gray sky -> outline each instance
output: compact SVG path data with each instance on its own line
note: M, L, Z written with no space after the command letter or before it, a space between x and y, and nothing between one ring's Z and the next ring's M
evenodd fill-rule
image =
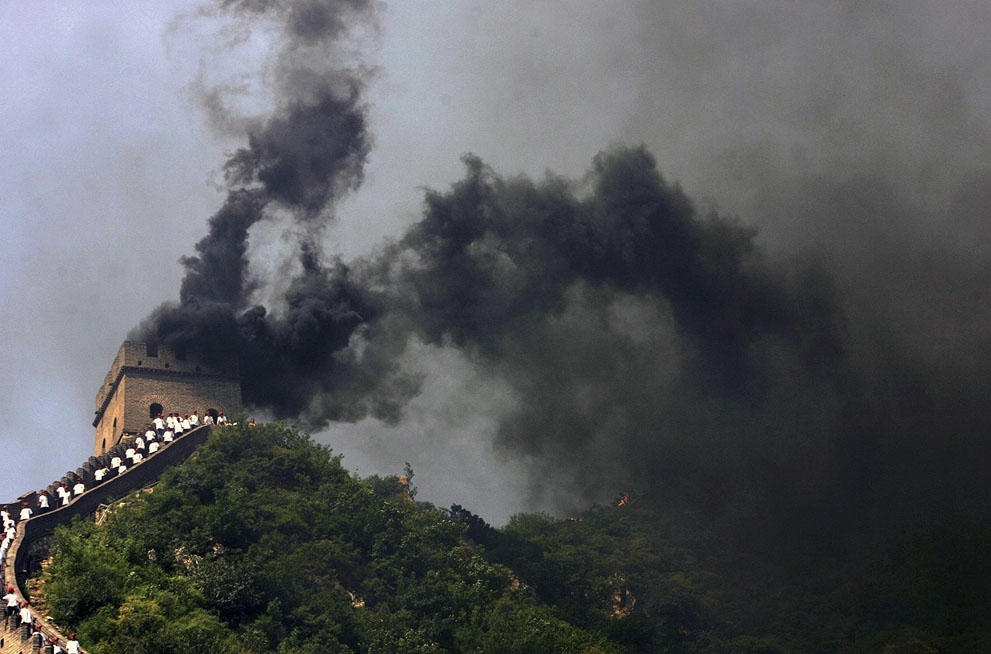
M586 1L429 2L380 3L381 32L363 44L364 63L377 69L368 93L374 143L363 186L339 205L337 224L326 234L327 248L350 258L372 250L419 218L424 187L443 189L463 175L462 153L474 152L500 174L582 176L596 153L614 143L646 144L667 179L677 180L697 202L760 228L759 242L773 257L818 256L835 276L865 361L873 338L896 341L925 361L954 362L953 371L988 372L991 346L991 215L991 131L991 6L984 2ZM204 235L206 220L222 202L220 165L242 141L235 128L219 134L196 99L195 82L245 84L245 110L256 108L259 61L230 55L226 45L244 34L217 34L194 13L198 3L31 2L0 6L0 275L0 438L5 450L0 496L10 499L74 469L91 453L95 394L124 335L162 301L176 298L182 271L177 262ZM518 400L503 379L473 366L457 351L419 351L409 357L426 371L426 385L397 428L367 420L318 434L361 473L401 473L404 461L413 463L421 498L445 506L457 501L499 524L515 511L566 508L568 484L555 491L526 482L527 460L490 446L499 416ZM277 269L279 234L261 227L253 242L258 270Z

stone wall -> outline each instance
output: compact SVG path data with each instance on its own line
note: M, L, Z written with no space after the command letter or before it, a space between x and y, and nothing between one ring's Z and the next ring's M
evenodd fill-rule
M23 601L25 584L37 563L33 558L40 544L50 537L59 525L69 525L76 516L93 516L100 506L127 496L133 492L153 485L166 468L182 464L211 433L211 426L200 426L160 449L123 473L89 489L66 506L53 509L17 524L17 534L8 551L4 565L4 584L15 588L19 598ZM7 627L0 627L0 654L28 654L28 641L23 640L19 629L13 630ZM65 635L43 617L36 614L35 619L47 636L55 635L65 643ZM34 494L29 494L29 501L34 504Z
M236 360L215 365L210 365L167 347L136 341L126 341L121 347L96 397L94 454L98 456L114 446L125 436L143 432L149 420L153 417L151 407L157 404L160 411L190 414L195 410L204 415L209 408L232 415L241 410L241 389Z

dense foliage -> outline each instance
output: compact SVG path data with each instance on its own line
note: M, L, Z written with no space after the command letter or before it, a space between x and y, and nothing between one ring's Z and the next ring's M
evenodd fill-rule
M541 514L519 514L498 530L459 505L444 511L414 500L415 491L397 477L359 478L342 468L340 458L295 429L280 425L218 429L186 464L168 471L153 491L133 496L112 507L100 524L81 520L57 533L43 588L52 618L78 634L92 654L160 652L385 652L594 652L922 652L991 650L991 564L987 560L989 532L931 534L859 557L781 551L759 554L719 536L694 515L636 501L620 507L596 507L565 521Z
M324 653L329 652L617 652L616 646L561 619L517 583L507 569L491 562L463 540L466 525L429 506L415 503L397 478L357 479L326 448L312 443L305 434L282 425L218 429L187 463L166 473L152 492L132 497L112 509L100 526L84 520L58 532L45 588L49 609L59 624L70 626L93 654L268 652Z

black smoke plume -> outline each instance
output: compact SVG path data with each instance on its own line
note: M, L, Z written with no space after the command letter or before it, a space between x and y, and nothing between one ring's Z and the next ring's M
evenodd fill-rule
M418 389L418 375L399 364L413 342L454 349L510 386L514 408L500 417L497 446L532 463L534 492L549 484L571 489L580 502L602 501L625 487L635 489L660 505L682 506L748 530L800 538L805 543L828 542L948 523L986 521L989 507L987 425L991 423L991 381L982 357L930 357L890 332L882 301L844 294L826 259L808 253L785 260L762 251L754 228L703 209L662 176L652 155L643 147L615 147L596 155L584 179L501 177L475 156L465 156L466 175L445 191L427 191L422 219L376 254L356 261L327 260L319 246L320 226L333 217L333 201L359 186L369 147L359 68L306 66L286 69L288 96L273 117L257 122L226 166L229 196L185 265L179 304L162 305L133 335L182 346L203 356L236 356L240 362L246 403L318 428L371 415L395 424ZM353 21L373 20L371 6L361 2L306 2L283 11L268 3L244 2L224 8L283 19L285 52L344 37ZM253 224L287 216L300 228L295 275L267 307L253 302L256 292L278 280L252 278L246 247ZM827 188L811 189L808 196L843 197Z
M271 407L278 416L296 416L304 412L311 397L338 389L334 352L345 347L355 329L373 316L373 308L354 290L344 265L323 266L318 245L319 228L332 218L334 200L360 186L370 145L363 95L363 72L341 56L337 45L348 37L352 27L374 23L374 3L355 0L310 0L295 3L221 2L218 8L231 19L271 20L276 24L277 68L281 73L276 111L264 120L248 121L247 145L234 152L223 168L229 190L226 202L209 221L209 233L195 245L196 254L180 259L185 271L178 304L167 303L158 308L131 336L183 347L207 361L239 359L244 380L243 397L249 405ZM265 283L251 277L247 253L251 227L261 221L287 217L303 227L298 246L300 274L290 282L282 304L273 312L260 305L251 306L253 293ZM205 94L217 121L225 111L216 91ZM342 416L354 415L355 410L342 406Z
M664 179L646 148L615 147L596 156L587 175L577 182L551 176L542 181L498 176L476 157L465 157L466 175L446 192L427 192L423 218L363 271L366 288L382 289L376 299L403 333L436 346L459 348L469 360L510 383L517 407L501 417L497 445L533 462L535 485L560 484L587 502L600 501L624 485L638 489L659 504L689 508L759 538L826 547L938 526L985 523L989 516L987 424L991 424L991 391L985 357L930 357L907 345L882 312L843 295L822 257L810 254L785 260L768 256L758 245L755 230L712 212L702 212L678 187Z

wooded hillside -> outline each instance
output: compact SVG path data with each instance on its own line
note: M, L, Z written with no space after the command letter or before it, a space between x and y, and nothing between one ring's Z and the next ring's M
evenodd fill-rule
M360 478L342 467L341 458L293 427L274 424L218 429L187 463L167 471L154 489L114 504L98 521L78 521L57 533L42 585L50 616L67 631L74 631L91 653L418 652L696 652L979 651L990 644L987 616L988 565L980 555L989 539L978 535L948 557L939 543L960 543L958 536L926 539L855 563L819 557L810 566L799 557L758 557L717 536L694 515L662 510L646 501L590 509L582 515L563 520L540 514L518 514L504 527L495 529L463 506L441 509L415 499L415 488L398 476Z

